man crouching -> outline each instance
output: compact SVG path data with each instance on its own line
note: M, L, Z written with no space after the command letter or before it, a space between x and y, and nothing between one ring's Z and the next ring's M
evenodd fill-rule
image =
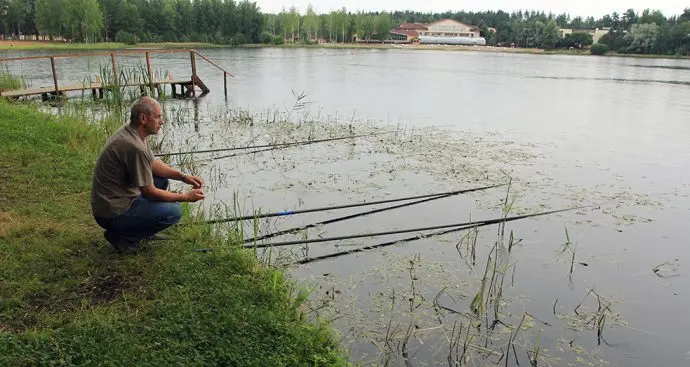
M96 221L105 231L104 235L107 241L121 253L132 253L136 251L141 240L153 237L158 237L157 233L177 223L181 216L180 202L194 202L204 199L203 182L199 177L186 175L155 158L148 143L148 136L158 133L163 123L161 106L156 100L149 97L142 97L131 106L130 123L121 128L108 138L98 159L93 174L91 200L92 212ZM181 194L168 191L169 178L186 183L194 187L191 191Z

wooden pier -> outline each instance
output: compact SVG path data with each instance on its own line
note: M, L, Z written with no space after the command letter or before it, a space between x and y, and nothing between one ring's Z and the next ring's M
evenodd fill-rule
M197 87L199 88L202 96L210 92L208 88L198 76L196 66L197 56L221 71L224 79L224 92L227 99L227 77L233 75L195 50L179 49L172 50L131 50L104 52L68 54L7 58L0 58L0 63L42 59L49 59L52 71L53 85L34 88L7 90L0 89L0 96L7 98L16 98L41 95L43 100L58 96L65 96L68 91L85 91L90 90L94 98L103 98L104 91L112 90L123 87L139 87L143 95L148 87L153 95L156 91L159 96L163 93L165 86L170 84L173 97L181 97L185 98L196 97ZM113 79L106 82L102 81L100 76L96 75L93 82L86 82L67 85L59 85L58 80L58 73L56 69L55 60L59 58L77 58L90 56L110 56L113 75ZM187 78L178 79L170 75L165 79L154 79L151 64L151 56L155 53L188 53L190 58L191 75ZM126 82L121 83L115 56L124 54L145 54L146 60L146 81Z

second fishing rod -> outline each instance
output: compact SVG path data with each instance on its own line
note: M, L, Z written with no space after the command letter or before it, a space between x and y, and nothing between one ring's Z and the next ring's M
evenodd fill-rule
M504 186L502 185L494 185L492 186L488 186L449 192L436 195L423 199L403 204L388 206L382 208L361 212L308 224L301 226L273 232L257 237L246 238L243 243L255 242L282 235L293 233L307 229L351 219L391 210L420 204L471 192L487 190L495 187ZM423 195L420 197L425 197L429 195Z
M199 150L175 152L161 153L153 154L157 157L166 157L182 155L222 152L244 150L249 150L251 151L232 154L219 157L215 157L212 159L220 159L232 157L240 155L252 154L262 152L303 145L307 145L328 142L350 139L365 137L371 137L393 133L395 131L388 131L390 132L385 132L369 134L363 134L330 138L313 140L300 141L281 143L268 144L221 148Z
M251 215L209 220L202 222L208 224L214 224L250 220L293 215L315 212L344 209L349 208L367 206L419 199L441 197L478 191L504 186L506 184L497 184L488 186L434 193L405 197L357 203L353 203L331 206L296 210L292 210Z

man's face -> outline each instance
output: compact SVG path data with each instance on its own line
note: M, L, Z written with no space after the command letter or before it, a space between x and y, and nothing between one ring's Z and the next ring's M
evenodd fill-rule
M149 135L157 134L161 128L163 123L162 112L160 106L154 104L152 114L147 116L145 114L143 125L146 129Z

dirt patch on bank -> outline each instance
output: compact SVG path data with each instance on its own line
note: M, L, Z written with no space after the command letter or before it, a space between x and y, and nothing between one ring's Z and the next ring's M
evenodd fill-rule
M53 41L47 41L25 40L0 40L0 48L11 48L17 46L25 47L30 46L45 46L60 45L64 45L69 44L65 42Z

